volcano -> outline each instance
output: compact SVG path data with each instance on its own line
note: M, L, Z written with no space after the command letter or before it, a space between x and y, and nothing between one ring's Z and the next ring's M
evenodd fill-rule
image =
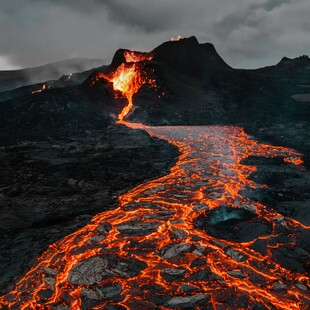
M93 70L62 77L58 80L53 80L0 93L1 107L1 126L3 135L31 135L29 128L30 123L36 135L58 135L62 132L75 130L74 122L78 122L83 129L92 128L94 120L99 119L94 128L101 124L110 125L126 105L129 99L120 92L117 98L110 81L103 82L95 77L101 74L110 75L122 64L139 66L144 79L157 82L152 82L144 84L131 96L134 102L133 107L126 117L127 120L153 125L184 125L239 124L259 128L273 124L305 122L309 119L308 88L310 59L306 56L293 59L283 58L277 65L254 70L233 69L221 58L212 44L208 43L200 44L195 37L191 37L164 43L148 53L135 52L143 60L138 62L125 59L126 52L129 56L129 50L120 50L116 52L110 66L104 66ZM45 92L32 96L32 92L36 92L46 86ZM56 114L50 119L51 105ZM22 116L27 118L27 126L25 122L21 121ZM12 128L10 124L19 124ZM95 79L100 83L94 84Z
M200 44L195 37L167 41L148 53L121 49L116 52L110 65L100 67L0 93L2 170L0 216L3 225L1 229L1 290L0 305L5 309L292 309L306 309L310 306L308 273L310 212L309 167L309 111L310 60L306 55L295 59L284 58L276 65L254 70L233 69L223 60L211 43Z

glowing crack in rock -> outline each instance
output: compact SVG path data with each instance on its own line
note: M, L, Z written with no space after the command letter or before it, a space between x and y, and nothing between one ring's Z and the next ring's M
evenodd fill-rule
M43 84L42 88L34 91L32 91L32 94L43 92L45 89L46 91L46 84Z

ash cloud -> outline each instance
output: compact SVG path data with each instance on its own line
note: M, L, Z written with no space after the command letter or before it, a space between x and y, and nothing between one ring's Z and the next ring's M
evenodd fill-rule
M277 63L283 56L296 57L309 51L310 45L310 22L308 17L310 13L310 2L306 0L191 0L130 0L44 0L2 0L0 4L0 56L8 62L1 62L2 70L11 66L28 67L75 57L110 59L118 48L129 48L147 51L176 35L188 36L195 35L200 42L212 42L227 62L234 67L257 67Z

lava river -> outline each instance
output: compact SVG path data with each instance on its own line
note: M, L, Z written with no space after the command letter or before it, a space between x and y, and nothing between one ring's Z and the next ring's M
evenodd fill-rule
M0 305L5 309L169 309L307 309L309 305L309 296L306 291L295 285L297 281L309 285L307 276L287 270L276 263L269 248L264 256L250 248L257 239L269 240L282 233L293 235L298 230L309 229L296 221L269 210L266 206L243 195L247 188L254 189L262 186L249 179L250 174L257 170L255 166L246 165L243 161L250 156L283 157L286 161L301 167L301 155L290 149L258 143L245 133L241 127L221 126L197 126L151 127L138 124L123 123L130 127L144 130L152 136L166 140L179 148L180 154L178 161L167 175L140 185L119 197L119 205L116 209L96 215L88 225L51 245L36 262L32 268L16 284L14 290L0 298ZM270 226L270 231L248 242L236 242L212 236L207 230L197 226L197 218L222 207L226 206L252 213L256 220ZM274 247L282 244L267 243ZM275 282L281 289L275 290Z

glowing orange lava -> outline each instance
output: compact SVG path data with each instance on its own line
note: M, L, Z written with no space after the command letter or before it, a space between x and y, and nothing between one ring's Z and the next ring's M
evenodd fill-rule
M46 88L46 84L43 84L42 88L31 92L33 93L31 94L39 93L45 90Z
M121 64L116 70L110 80L113 84L114 90L119 91L127 98L128 104L122 111L118 116L118 121L123 121L124 119L133 108L133 95L136 94L143 84L148 84L152 85L156 82L147 78L141 71L140 62L152 60L150 59L154 58L150 55L132 51L125 51L124 55L126 62Z
M180 36L182 35L176 35L178 36L171 37L171 39L169 40L174 41L179 41L185 37Z
M117 69L113 75L111 79L113 86L114 90L120 91L128 100L128 104L121 112L118 117L119 121L123 120L133 108L133 103L132 98L135 93L140 89L144 82L139 70L138 65L134 63L130 65L123 63Z
M296 281L302 281L305 285L309 285L309 276L287 270L275 262L270 248L282 245L280 243L271 243L268 247L266 256L254 251L249 248L255 241L239 243L216 238L194 227L193 220L207 209L215 209L222 205L228 205L234 208L241 208L251 206L253 212L262 220L271 224L273 232L257 239L273 239L276 226L282 224L276 220L280 214L270 210L264 205L242 195L242 190L248 187L253 188L262 187L248 178L257 168L241 163L250 156L281 157L293 163L301 163L301 156L295 150L259 143L246 134L241 127L217 126L197 126L153 127L122 122L131 128L144 130L152 136L166 140L179 148L181 154L177 163L167 175L140 185L119 197L119 208L96 215L88 225L53 244L44 252L31 269L17 283L14 290L0 298L0 304L11 309L81 309L84 297L88 294L100 295L100 288L108 285L121 288L121 297L118 301L103 297L96 300L97 304L90 309L103 309L107 305L116 305L131 309L173 309L173 304L188 294L181 290L184 285L191 285L193 290L188 296L198 295L203 299L210 295L209 301L205 301L201 306L209 305L214 309L255 309L251 306L259 303L267 309L307 309L309 303L307 292L295 286ZM296 221L285 217L285 226L292 234L299 229L309 229ZM130 276L131 266L125 263L132 258L140 262L141 270L136 274ZM166 279L163 275L167 270L173 274L182 272L182 276L173 281ZM100 267L76 268L90 262L100 262ZM244 308L236 301L245 296L248 306ZM273 289L273 283L284 284L283 289L279 291ZM51 291L51 296L43 298L40 293L45 290ZM77 268L82 281L74 278L74 272ZM231 297L236 303L228 305L224 302Z
M124 54L125 59L127 63L131 62L135 62L147 61L147 60L149 61L153 59L153 56L149 54L137 52L135 51L125 51Z
M118 116L118 122L123 121L125 117L129 114L133 107L133 95L137 93L141 86L147 84L155 88L155 80L149 79L141 69L141 62L148 61L152 59L151 55L141 53L132 51L125 51L124 55L126 62L121 64L112 74L108 75L102 73L98 73L92 82L99 80L101 78L105 78L113 84L113 89L122 93L122 95L128 100L128 105L124 107L120 114Z

